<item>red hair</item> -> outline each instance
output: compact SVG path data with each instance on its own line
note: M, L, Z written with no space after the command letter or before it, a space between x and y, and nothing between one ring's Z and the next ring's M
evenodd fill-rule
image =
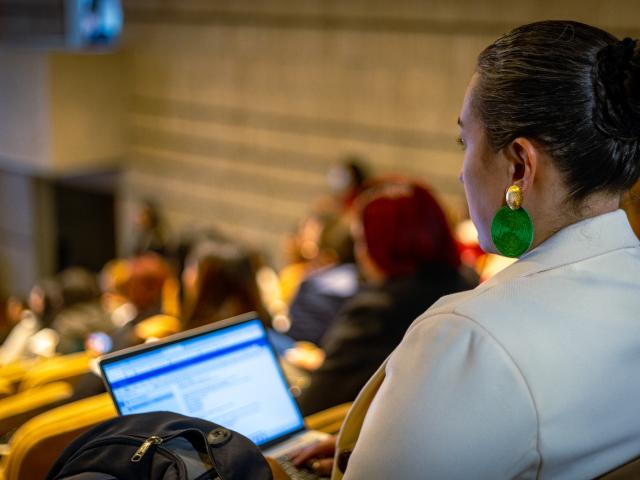
M414 274L429 265L438 264L456 268L460 265L459 253L442 209L428 189L417 182L399 179L379 180L361 194L356 201L356 211L361 224L369 256L386 275L394 277Z

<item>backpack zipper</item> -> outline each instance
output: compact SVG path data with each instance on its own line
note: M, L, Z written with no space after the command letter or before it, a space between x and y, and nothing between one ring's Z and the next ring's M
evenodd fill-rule
M210 451L206 437L199 428L188 428L178 432L163 437L156 436L152 436L145 439L145 437L136 435L118 435L108 438L102 438L88 443L82 449L83 453L89 449L107 444L112 444L121 441L124 443L130 444L137 441L138 445L142 439L143 442L135 453L137 454L147 441L155 437L161 441L151 443L143 450L141 458L134 462L132 456L131 461L135 463L139 462L152 444L159 444L178 436L183 436L186 431L198 432L199 436L203 439L207 454L215 470L215 461ZM158 448L158 452L175 460L178 468L180 472L181 478L186 478L187 472L183 460L168 449L164 448ZM74 451L74 454L67 458L65 462L70 462L76 457L82 453Z
M131 462L135 463L139 462L150 447L155 444L160 444L164 441L161 437L157 436L151 436L145 440L137 450L131 458Z

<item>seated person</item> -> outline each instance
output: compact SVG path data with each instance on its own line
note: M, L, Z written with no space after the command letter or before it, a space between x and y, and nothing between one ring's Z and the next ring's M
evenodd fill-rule
M374 185L359 196L355 203L356 215L352 228L355 238L356 259L366 281L359 289L355 296L346 303L321 344L327 356L320 368L311 373L310 382L298 399L303 414L307 415L353 399L383 361L400 342L411 322L441 296L473 287L460 273L460 261L457 249L443 212L429 191L418 183L402 180L387 180Z
M334 321L338 312L345 302L355 294L358 286L358 270L353 261L353 244L348 222L334 215L325 221L319 236L317 262L321 266L307 275L299 286L290 306L289 313L291 325L286 335L297 341L307 341L319 345L323 337Z
M40 332L50 329L51 323L62 307L62 300L59 282L54 278L47 278L39 281L33 286L29 294L26 308L21 304L19 309L14 309L13 316L14 324L0 347L0 366L28 357L35 356L32 350L33 338ZM53 335L51 349L55 351L57 344L57 335Z
M22 300L15 296L9 296L9 297L0 301L0 346L7 337L14 326L20 322L22 313L26 308Z
M268 324L268 315L262 303L256 280L255 266L251 254L240 246L228 241L209 239L196 243L186 258L182 278L184 298L183 315L184 329L190 329L251 311L256 311L263 320Z
M640 419L637 400L640 395L640 274L640 243L619 205L621 196L640 178L640 45L635 39L619 39L595 27L571 21L544 21L518 27L495 41L481 53L464 99L458 123L464 154L461 178L482 249L519 259L476 289L444 297L414 322L399 345L360 392L342 426L334 459L311 460L316 470L331 471L331 480L443 478L450 479L544 479L639 478L631 475L608 474L638 457L640 450ZM331 444L311 448L293 460L297 464L333 453Z
M109 333L115 329L108 314L102 307L100 300L101 294L96 276L87 270L77 267L64 270L56 277L59 283L62 301L62 308L55 316L50 327L57 332L59 337L57 352L65 354L83 351L85 342L89 334L97 331Z
M112 333L113 351L138 344L143 341L135 333L135 328L139 323L152 316L162 313L162 297L164 284L171 277L171 270L164 258L155 253L149 252L130 259L128 277L124 284L123 289L126 302L111 314L118 319L118 328Z
M144 339L139 336L136 327L144 320L161 313L162 290L165 282L170 276L170 270L166 262L158 255L154 253L146 253L130 260L128 277L123 288L123 292L126 298L126 303L119 308L126 305L130 307L126 316L122 319L119 327L111 333L108 341L97 342L107 350L97 353L106 353L118 350L142 343ZM102 380L92 373L88 373L75 385L72 400L77 400L101 393L105 391Z

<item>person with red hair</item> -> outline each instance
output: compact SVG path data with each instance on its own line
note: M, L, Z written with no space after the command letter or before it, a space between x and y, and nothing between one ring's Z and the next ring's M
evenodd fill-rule
M358 198L356 208L358 220L353 224L357 241L356 254L366 253L381 274L387 277L398 277L414 274L426 265L446 266L456 270L460 265L460 256L443 211L428 189L418 183L398 179L396 180L379 180Z
M344 402L352 401L368 379L397 345L413 320L443 295L471 288L476 286L460 273L460 260L456 246L442 209L427 188L416 182L402 179L374 180L357 198L354 205L355 215L352 224L357 262L365 281L354 297L345 304L321 345L327 356L319 369L312 372L309 384L298 399L303 414L307 415Z

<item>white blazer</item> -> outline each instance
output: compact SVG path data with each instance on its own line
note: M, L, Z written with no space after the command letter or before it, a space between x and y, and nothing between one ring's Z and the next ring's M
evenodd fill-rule
M359 395L339 435L337 454L352 450L344 480L408 479L497 479L520 478L587 479L597 476L640 454L640 246L624 213L620 210L568 226L477 289L442 298L412 324L404 339ZM342 479L342 474L335 466L332 479Z

